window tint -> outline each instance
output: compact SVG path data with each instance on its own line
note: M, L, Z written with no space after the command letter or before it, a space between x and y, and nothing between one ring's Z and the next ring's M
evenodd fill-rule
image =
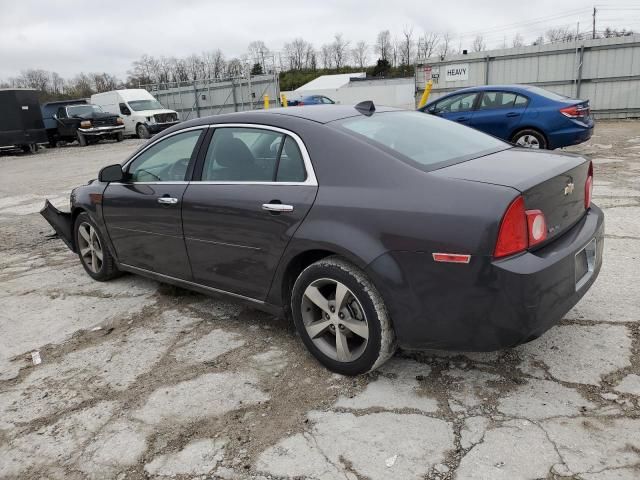
M513 108L517 95L513 93L507 92L493 92L487 91L483 93L482 99L479 106L479 110L495 109L502 108Z
M278 166L278 170L276 180L279 182L302 182L306 180L306 172L303 158L296 142L293 138L287 136L282 151Z
M261 181L273 181L275 174L277 156L280 151L280 145L283 139L283 134L273 131L254 128L229 127L216 129L207 152L201 179L205 181L242 181L246 182Z
M350 133L359 135L373 145L381 147L398 158L419 168L428 171L443 165L455 163L509 148L508 144L474 129L430 115L419 112L388 112L377 113L369 117L363 116L353 117L335 122Z
M333 104L336 103L327 97L321 97L321 99L322 103L327 104Z
M515 103L515 107L524 107L528 104L528 100L526 97L519 95L516 98Z
M476 93L466 93L447 98L437 103L436 109L442 112L458 112L467 111L472 109L476 98L478 94Z
M202 130L194 130L174 135L154 145L145 151L132 162L128 169L131 181L138 182L179 181L184 181L186 172L195 146Z

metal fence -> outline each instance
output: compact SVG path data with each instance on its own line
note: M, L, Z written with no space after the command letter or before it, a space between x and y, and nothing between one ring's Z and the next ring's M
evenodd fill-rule
M426 81L431 79L433 83L430 99L464 87L493 84L526 84L540 86L564 95L590 100L591 107L596 118L640 118L640 35L626 37L566 42L456 55L446 59L434 58L427 59L417 64L415 72L417 99L422 95Z
M270 107L279 106L279 88L278 75L274 74L254 76L238 77L223 79L207 79L194 81L159 83L140 86L150 92L164 107L178 112L179 118L183 121L196 118L224 113L258 109L264 108L264 98L268 95Z

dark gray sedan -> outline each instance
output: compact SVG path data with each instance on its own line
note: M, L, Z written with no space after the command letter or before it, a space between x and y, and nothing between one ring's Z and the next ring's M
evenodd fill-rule
M519 149L478 131L422 113L374 107L370 102L355 106L316 106L222 115L182 123L153 138L123 163L103 168L98 179L71 192L71 213L61 213L47 202L42 212L94 280L109 280L125 270L201 292L225 294L262 309L291 317L306 347L327 368L350 376L378 368L399 347L414 349L496 350L532 340L554 325L580 299L596 279L603 259L603 212L591 203L593 172L591 163L580 156Z

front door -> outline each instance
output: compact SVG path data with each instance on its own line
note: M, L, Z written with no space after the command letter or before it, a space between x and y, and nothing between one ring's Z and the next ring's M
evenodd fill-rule
M56 114L56 120L58 124L58 134L62 137L68 138L71 137L75 137L77 132L77 127L79 126L79 122L77 119L69 118L67 112L66 107L60 107Z
M446 98L436 103L433 113L449 120L450 120L467 125L472 121L474 114L474 108L478 95L475 91L470 93L464 93Z
M124 103L119 103L119 110L124 122L125 128L125 134L130 135L136 134L136 127L135 120L132 115L130 108Z
M222 127L215 130L202 165L194 180L188 186L183 198L183 220L185 240L195 282L254 299L265 300L276 268L289 241L303 220L315 200L317 185L306 149L300 140L283 131L266 127L247 128L243 127Z
M199 140L205 129L195 129L165 137L145 150L132 160L125 169L127 174L127 182L109 184L105 191L103 199L103 213L106 226L120 262L124 264L181 279L192 279L183 236L181 211L183 196L188 184L186 177L191 162L195 161Z
M498 91L484 91L477 108L469 125L488 134L510 141L510 136L516 129L520 123L525 112L528 101L525 97L512 92Z

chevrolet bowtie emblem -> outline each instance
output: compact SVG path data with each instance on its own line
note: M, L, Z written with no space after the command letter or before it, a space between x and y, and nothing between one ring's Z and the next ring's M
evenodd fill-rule
M565 186L564 191L564 195L566 196L574 192L574 183L570 182Z

